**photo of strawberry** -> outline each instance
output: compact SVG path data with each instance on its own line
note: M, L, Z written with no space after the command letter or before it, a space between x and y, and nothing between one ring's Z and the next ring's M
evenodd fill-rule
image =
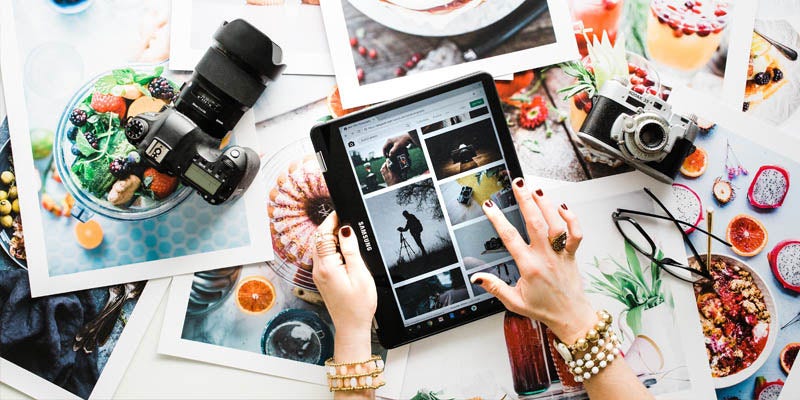
M127 109L125 99L119 96L115 96L110 94L105 94L98 92L94 92L90 105L96 112L101 113L112 112L117 114L121 120L125 117Z
M178 178L160 172L153 168L148 168L143 172L144 181L144 186L150 190L158 200L165 198L176 190L178 183Z

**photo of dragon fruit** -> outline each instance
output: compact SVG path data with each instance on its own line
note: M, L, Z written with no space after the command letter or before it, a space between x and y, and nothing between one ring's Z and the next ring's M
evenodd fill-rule
M726 279L716 279L705 288L695 291L698 309L718 399L774 399L779 394L791 371L791 364L784 360L783 349L791 346L800 336L800 319L793 319L800 311L800 227L788 221L800 221L800 194L791 181L800 177L800 164L740 135L724 122L717 121L710 129L701 131L694 144L706 151L707 169L695 177L679 176L675 181L670 207L676 217L707 230L707 210L714 209L712 232L727 239L731 248L715 245L712 251L715 257L730 260L732 270L725 272ZM689 226L685 231L703 258L707 250L706 236ZM725 298L716 307L709 299L711 295ZM748 271L743 279L735 278L743 271ZM747 283L750 276L758 290ZM727 315L723 322L714 316Z

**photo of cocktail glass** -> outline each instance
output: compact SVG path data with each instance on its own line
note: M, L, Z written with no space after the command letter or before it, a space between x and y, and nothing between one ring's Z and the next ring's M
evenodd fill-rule
M599 40L605 31L613 44L616 38L624 8L623 0L570 0L569 5L573 21L576 25L575 35L579 50L582 56L587 56L587 37L589 41Z
M719 45L723 34L728 22L729 0L652 0L648 17L646 40L647 50L651 59L657 63L681 73L692 72L704 66L712 57Z

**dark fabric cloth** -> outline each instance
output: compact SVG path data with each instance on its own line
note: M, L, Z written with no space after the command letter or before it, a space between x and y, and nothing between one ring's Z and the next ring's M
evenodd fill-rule
M73 351L72 347L75 335L85 323L94 318L97 312L93 299L89 291L35 298L31 298L27 271L20 269L0 271L0 356L5 359L85 399L89 396L99 376L96 352L88 355L82 351Z

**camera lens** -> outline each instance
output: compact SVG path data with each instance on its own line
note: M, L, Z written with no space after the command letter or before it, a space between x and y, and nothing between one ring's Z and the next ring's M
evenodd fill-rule
M659 150L665 142L666 137L666 133L660 124L649 122L640 126L638 130L638 138L637 142L641 145L643 151L648 151L650 152Z
M282 49L260 31L245 21L238 19L224 24L213 34L214 42L197 64L191 79L185 84L175 102L175 108L193 121L204 131L219 140L236 125L243 114L253 106L268 84L279 76L286 67L282 63Z

